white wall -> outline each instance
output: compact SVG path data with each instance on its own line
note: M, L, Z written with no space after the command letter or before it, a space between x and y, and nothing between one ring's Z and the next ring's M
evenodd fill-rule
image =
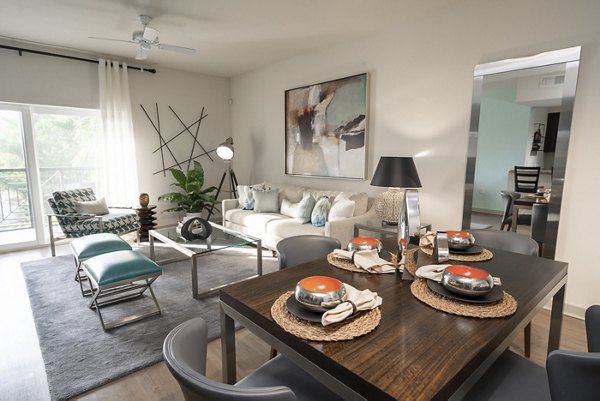
M148 192L152 203L156 205L158 196L171 190L169 186L173 181L171 175L154 174L162 165L159 153L151 153L159 144L158 137L140 107L141 102L155 119L155 102L159 102L159 109L162 134L167 140L184 128L169 109L169 104L188 125L197 119L203 106L208 116L203 120L198 137L200 142L207 150L211 150L231 135L231 115L229 102L230 90L230 80L158 67L158 72L153 74L130 70L129 76L138 170L139 192ZM14 51L0 49L0 101L88 108L99 108L97 64L76 61L25 53L21 57ZM199 159L205 168L207 185L216 185L226 166L220 159L213 157L214 163L205 156ZM189 158L192 142L191 137L186 133L172 142L171 149L179 161ZM176 214L158 214L160 225L177 220ZM164 160L171 165L172 159L167 155ZM164 209L166 205L160 202L158 210ZM137 204L137 199L132 199L132 205Z
M368 178L372 175L379 157L384 155L419 156L416 162L423 186L420 192L422 220L433 223L436 228L458 228L461 222L467 142L471 101L473 67L479 63L526 55L578 45L583 45L577 96L575 106L556 259L570 262L567 301L571 308L582 308L600 301L596 288L600 280L600 270L589 256L589 245L600 241L600 234L595 231L600 219L593 211L600 189L591 183L600 182L600 170L596 163L600 146L595 115L600 108L600 25L596 22L600 11L600 2L594 0L554 1L551 7L543 0L510 0L499 2L473 0L455 3L424 18L399 19L397 30L341 46L296 57L235 78L232 83L234 141L247 152L236 157L234 165L241 182L269 181L294 183L313 187L362 190L378 194L382 189L369 186L369 181L348 181L291 177L284 176L284 91L290 88L367 71L370 75L370 112L368 146ZM585 229L586 241L579 240Z

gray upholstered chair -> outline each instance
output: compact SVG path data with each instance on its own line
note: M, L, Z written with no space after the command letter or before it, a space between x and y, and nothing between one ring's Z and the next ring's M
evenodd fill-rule
M533 256L538 256L539 246L536 241L526 235L517 233L510 231L488 230L468 230L474 235L476 244L486 247L495 248L507 251ZM531 323L524 328L524 354L528 357L530 356L531 342Z
M77 203L82 202L97 201L96 197L92 188L84 188L80 189L56 191L47 199L53 213L48 215L48 222L50 241L52 256L55 256L55 242L61 238L55 238L53 231L53 217L57 220L65 238L77 238L92 234L106 232L120 235L135 231L140 227L136 214L130 210L124 213L115 213L114 210L110 210L108 214L98 215L83 213L77 213ZM119 209L112 206L111 209Z
M521 400L584 401L598 400L600 392L600 354L597 348L592 348L600 345L600 306L596 305L589 308L586 312L586 329L588 340L588 352L553 351L547 356L546 369L508 350L501 355L463 399L467 401L476 400L506 400L517 401Z
M503 201L504 207L501 223L500 229L503 230L506 225L508 231L510 231L513 223L513 204L515 199L519 199L522 193L511 191L502 190L504 191L500 191L500 195ZM530 225L532 217L530 214L519 214L517 218L516 224L525 225Z
M282 239L277 245L277 250L280 270L285 268L290 267L311 261L320 258L324 257L335 249L341 248L341 244L339 240L329 237L314 235L302 235L300 236L295 236Z
M549 204L537 203L532 206L531 225L531 238L537 242L539 246L539 255L542 255L543 251L543 244L545 240L547 225L549 206Z
M205 376L208 330L205 320L199 318L195 318L181 324L172 330L165 339L163 346L163 354L166 365L181 387L185 401L246 401L341 400L339 397L298 367L282 356L271 359L245 378L234 385L222 384L209 379Z

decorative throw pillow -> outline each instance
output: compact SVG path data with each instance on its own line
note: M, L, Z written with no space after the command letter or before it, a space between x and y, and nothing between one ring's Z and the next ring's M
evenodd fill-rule
M322 196L316 203L312 211L311 216L311 221L312 225L316 227L320 227L325 226L328 216L330 209L330 205L328 196Z
M283 199L280 213L287 216L297 219L300 223L306 223L311 221L311 214L316 202L313 196L309 193L305 192L300 202L293 203L287 199Z
M346 198L338 199L336 197L336 200L329 211L329 215L328 220L333 221L352 217L354 213L355 205L355 201Z
M355 203L354 213L353 216L358 216L363 214L367 212L368 204L368 194L364 192L357 193L353 192L340 192L335 198L333 202L334 204L339 199L348 199L354 201Z
M76 213L81 214L85 214L104 215L109 213L108 207L104 198L99 199L94 201L81 201L75 202Z
M262 184L255 184L250 186L246 185L237 185L238 199L239 207L245 210L253 210L254 206L253 189L262 190L266 189L265 184L261 183Z
M279 193L278 189L258 190L253 189L254 207L254 211L258 213L271 212L278 212L279 210L278 195Z

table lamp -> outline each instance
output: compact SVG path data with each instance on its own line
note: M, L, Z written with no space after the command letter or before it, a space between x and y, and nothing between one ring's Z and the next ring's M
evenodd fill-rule
M370 185L388 187L388 190L379 195L377 202L377 209L378 213L382 219L383 224L392 225L398 225L398 235L399 239L407 239L419 232L420 222L420 214L418 200L418 191L413 188L418 188L422 187L414 161L412 157L389 157L383 156L380 159ZM405 189L403 198L401 189Z

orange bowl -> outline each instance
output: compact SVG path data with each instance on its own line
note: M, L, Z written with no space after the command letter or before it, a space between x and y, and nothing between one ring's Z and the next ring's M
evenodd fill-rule
M382 245L380 240L375 238L367 237L353 237L346 248L350 251L354 251L371 250L376 249L379 253L382 249Z
M316 311L325 311L334 307L346 299L346 289L340 280L326 276L310 276L299 281L296 286L294 293L296 300L303 306L308 309Z
M451 265L446 268L442 274L442 278L441 283L443 287L452 292L463 295L476 297L484 295L491 291L493 287L493 278L486 270L469 266L455 265Z

